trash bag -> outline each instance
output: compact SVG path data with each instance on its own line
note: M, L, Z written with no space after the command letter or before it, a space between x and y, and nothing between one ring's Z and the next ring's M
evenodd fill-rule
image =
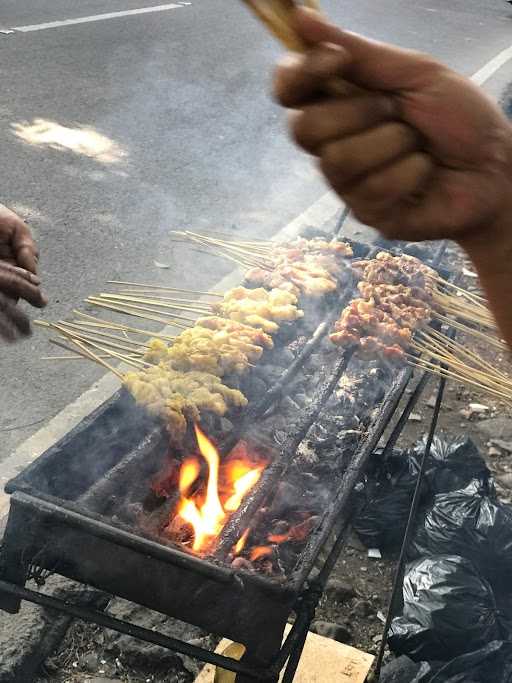
M422 663L416 676L410 683L512 683L512 642L493 641L477 651L462 655L445 664Z
M488 486L491 492L490 472L483 458L474 442L467 436L460 437L453 439L444 439L434 436L426 466L426 478L432 495L458 490L464 488L473 480L479 480ZM426 437L416 443L409 455L410 460L409 465L411 474L419 472L423 455L426 445Z
M479 573L469 560L455 555L445 555L431 558L425 558L408 566L403 587L403 614L392 621L389 638L389 648L398 654L405 654L415 661L447 661L456 656L479 649L494 640L503 640L507 630L502 626L491 586Z
M400 547L404 536L417 478L417 472L411 471L410 462L406 452L396 449L385 460L382 456L383 452L381 448L372 455L371 470L366 476L362 490L357 493L355 503L358 512L353 522L353 528L364 545L369 548L378 548L382 550L394 550Z
M480 481L474 481L464 489L435 496L433 507L420 516L415 533L408 551L409 557L413 559L425 556L454 553L471 560L483 575L493 583L502 584L508 580L512 572L512 508L489 496L489 488Z
M365 546L391 551L399 548L403 539L423 454L425 449L426 438L417 443L411 451L395 449L385 457L383 449L377 449L372 455L369 471L366 476L363 488L356 500L356 507L359 511L352 526ZM490 487L489 481L490 473L475 444L467 437L446 441L435 436L426 465L426 470L420 501L424 505L430 502L435 494L462 488L474 479L478 479Z

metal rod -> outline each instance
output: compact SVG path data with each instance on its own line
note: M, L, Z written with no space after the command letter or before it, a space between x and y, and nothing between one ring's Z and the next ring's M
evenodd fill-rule
M207 578L223 583L231 583L236 575L232 569L216 565L205 559L142 537L138 535L103 522L95 516L83 514L20 491L16 491L11 498L20 506L36 510L38 515L63 521L66 525L84 530L96 537L105 539L178 567L194 571Z
M22 587L0 580L0 591L31 602L46 608L63 612L81 620L93 623L138 639L155 644L183 655L189 656L222 668L247 675L256 679L268 677L268 670L260 670L238 661L218 654L165 635L110 616L100 611Z
M353 353L353 349L347 349L341 358L336 364L328 380L322 384L310 406L304 413L299 425L287 439L281 449L281 455L263 474L250 496L232 516L222 531L215 553L217 559L225 560L243 531L249 526L249 522L257 511L262 505L269 491L273 491L273 486L282 475L289 463L293 461L297 448L318 416L346 368Z
M391 453L407 422L411 413L429 381L430 377L430 373L424 372L408 400L406 405L390 435L387 441L382 454L383 460Z
M383 632L383 636L375 666L375 674L378 680L380 676L385 650L387 643L389 630L394 614L397 597L403 581L403 573L406 560L406 555L411 537L413 532L415 519L420 500L423 478L426 468L426 463L429 456L437 424L444 393L446 382L446 378L442 377L439 383L437 395L424 453L422 459L412 500L407 524L401 549L397 567L395 573L390 600Z

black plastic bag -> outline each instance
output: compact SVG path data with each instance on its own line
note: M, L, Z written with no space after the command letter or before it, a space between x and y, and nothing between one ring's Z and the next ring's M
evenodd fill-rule
M411 683L512 683L512 642L493 641L475 652L462 655L443 665L437 664L422 663L418 673Z
M406 452L395 449L385 460L382 456L382 450L376 451L372 456L370 473L366 476L363 489L356 495L356 505L360 510L353 521L353 528L366 547L384 550L392 550L400 547L404 534L418 474L411 470L409 457Z
M456 656L479 649L494 640L503 640L506 631L502 626L491 586L478 572L469 560L455 555L445 555L437 557L423 559L409 566L404 580L403 591L403 615L393 620L390 631L389 646L395 653L407 655L415 661L447 661Z
M433 506L419 520L415 534L409 549L409 557L413 558L450 553L454 553L471 560L483 575L493 583L501 584L509 580L512 575L512 508L490 497L488 487L476 480L462 490L435 496Z
M385 457L383 449L376 450L372 455L369 472L366 477L363 489L358 495L356 503L360 510L353 523L353 527L362 542L367 546L389 551L398 549L403 539L411 504L426 443L424 438L410 451L395 449ZM431 501L435 493L460 489L473 479L479 478L484 484L488 482L489 470L474 443L467 437L451 440L442 440L435 436L426 465L426 472L421 494L421 502L425 505Z
M491 491L490 481L490 472L475 443L467 436L450 439L444 439L434 436L426 466L426 479L432 495L458 490L464 488L472 481L478 479L484 484L489 484L489 491ZM421 461L426 445L426 437L416 443L409 455L410 459L409 466L411 474L419 472Z

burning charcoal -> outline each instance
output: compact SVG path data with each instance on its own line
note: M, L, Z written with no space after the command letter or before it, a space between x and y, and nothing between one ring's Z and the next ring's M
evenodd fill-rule
M286 534L288 533L290 526L288 522L284 520L273 520L272 525L272 533L277 535Z
M313 466L318 463L319 459L317 454L313 446L309 440L307 441L303 441L299 446L297 450L297 454L300 462L307 466Z
M254 571L253 564L247 559L243 557L237 557L233 559L231 564L232 568L238 570Z

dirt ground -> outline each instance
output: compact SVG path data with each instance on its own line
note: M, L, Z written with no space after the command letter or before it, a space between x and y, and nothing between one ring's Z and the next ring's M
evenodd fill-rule
M58 653L48 660L41 674L40 683L83 683L87 681L99 681L98 676L133 683L190 683L198 669L189 661L183 666L177 658L165 654L158 648L143 651L120 647L109 633L98 627L74 623ZM342 585L341 597L336 597L332 590L323 599L317 611L317 620L338 625L344 641L371 653L376 653L380 642L396 561L396 557L369 558L367 550L352 533L331 578L335 585ZM480 449L496 481L498 493L504 502L512 502L512 407L491 397L482 391L448 381L439 422L439 434L453 437L463 435L471 437ZM433 410L433 398L439 378L432 377L401 437L398 446L407 448L426 433ZM458 339L506 373L511 369L508 359L474 338L462 336ZM448 255L450 263L471 273L471 266L464 262L460 254L453 250ZM462 284L471 289L477 289L476 281L470 274Z

